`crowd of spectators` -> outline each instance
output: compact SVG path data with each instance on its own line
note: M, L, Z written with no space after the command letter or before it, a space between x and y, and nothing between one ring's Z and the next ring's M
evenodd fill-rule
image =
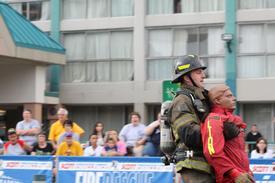
M130 115L130 123L123 126L120 132L113 129L104 132L104 123L99 121L95 123L94 127L90 132L89 138L86 143L80 143L80 138L85 132L77 123L68 118L69 113L67 109L61 107L57 112L57 118L59 119L50 126L48 139L45 132L41 131L41 124L36 120L32 118L32 112L29 110L24 110L22 115L23 120L17 123L16 128L10 128L7 133L8 141L4 144L0 139L0 153L6 155L41 155L76 156L156 156L160 155L159 148L160 132L159 128L160 118L147 127L142 123L139 113L133 111Z
M142 123L139 113L133 111L130 115L130 123L123 126L120 132L113 129L104 132L104 123L99 121L95 123L94 127L91 131L85 133L90 133L89 138L86 143L80 143L80 138L85 132L77 123L68 118L69 111L64 108L60 108L57 112L58 120L50 126L48 140L45 132L41 131L41 127L39 122L32 118L32 112L29 110L24 110L22 115L23 120L17 123L16 128L12 128L7 131L8 141L4 144L0 138L0 154L9 155L51 155L74 156L148 156L161 156L160 145L160 113L157 117L157 120L146 126ZM246 141L250 142L247 148L251 158L273 158L274 156L272 150L268 148L267 140L258 132L257 125L254 124L246 137Z

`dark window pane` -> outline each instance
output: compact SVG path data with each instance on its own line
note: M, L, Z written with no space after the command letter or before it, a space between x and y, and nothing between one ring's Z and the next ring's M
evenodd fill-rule
M23 3L22 4L22 15L26 17L27 19L27 3L25 2Z
M29 20L33 21L38 20L42 19L41 18L42 2L30 2L30 9L29 16Z

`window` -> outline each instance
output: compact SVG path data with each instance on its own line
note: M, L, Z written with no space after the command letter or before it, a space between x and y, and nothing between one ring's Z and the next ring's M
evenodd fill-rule
M64 45L67 51L67 58L68 62L65 67L64 74L64 82L90 82L121 81L131 81L133 78L133 35L132 31L112 31L108 32L106 31L104 32L92 32L69 34L64 34Z
M32 21L47 20L51 19L50 18L50 1L48 0L38 0L36 1L28 1L24 2L20 1L9 1L11 7L12 7L17 11L28 19Z
M152 15L155 14L164 14L183 13L201 12L218 11L222 11L224 8L224 0L147 0L147 10L148 14Z
M147 67L147 80L158 80L171 79L173 72L175 59L179 56L187 54L199 54L204 61L208 68L206 71L207 78L225 78L224 57L224 47L223 43L220 38L223 31L222 27L211 27L189 28L180 28L158 29L154 29L148 30L149 42L148 40Z
M275 38L274 34L275 28L275 24L258 24L254 25L239 25L239 30L240 39L239 46L238 71L238 78L248 78L271 77L275 77L275 68L274 70L275 62L275 48L274 50L275 44Z
M134 8L134 0L76 0L63 0L63 18L66 19L79 19L107 17L112 17L129 16L133 16Z
M275 1L273 0L239 0L239 9L256 9L271 8L275 8Z

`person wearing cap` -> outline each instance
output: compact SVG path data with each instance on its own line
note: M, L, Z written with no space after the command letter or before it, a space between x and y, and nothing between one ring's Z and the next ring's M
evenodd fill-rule
M233 112L236 106L236 99L233 95L230 89L227 85L221 84L223 85L218 85L209 90L209 97L211 104L211 113L207 117L203 123L201 123L201 130L203 145L203 151L206 158L210 165L214 168L216 177L216 183L251 183L255 182L252 173L249 168L249 161L247 153L245 151L245 143L244 139L245 135L244 130L246 126L245 122L238 116L233 114ZM223 131L226 127L226 126L233 124L238 128L228 134Z
M57 113L58 119L56 122L51 125L49 134L48 138L52 143L55 149L57 148L57 144L58 138L59 138L61 134L65 132L64 125L63 127L64 122L68 119L68 111L64 108L60 108ZM83 134L84 134L84 130L78 125L76 124L78 123L73 122L73 124L72 131L80 136Z
M207 92L204 88L204 80L206 76L204 72L206 68L202 63L202 62L197 55L185 55L177 59L175 66L174 75L172 83L180 83L181 90L177 93L172 102L170 110L171 114L170 120L176 146L175 155L179 158L175 159L177 172L181 174L182 179L186 183L194 182L199 183L205 182L210 183L215 181L210 165L206 161L203 155L200 128L200 124L209 112L209 106ZM195 106L194 99L201 105Z
M10 128L7 133L8 135L8 143L7 141L4 145L4 155L26 155L27 153L28 152L32 150L32 148L22 140L18 139L18 136L15 129L14 128Z
M58 146L57 150L56 155L61 156L82 156L83 154L83 150L80 143L76 141L73 140L73 136L72 132L66 132L65 137L65 142L63 142Z

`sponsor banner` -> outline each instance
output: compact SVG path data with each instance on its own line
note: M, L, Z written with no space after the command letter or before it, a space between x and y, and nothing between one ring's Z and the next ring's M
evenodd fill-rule
M266 183L264 182L272 183L270 182L275 183L275 159L250 159L250 168L254 174L254 176L256 180L257 183Z
M110 157L104 157L99 158L93 157L58 157L58 169L57 182L62 183L64 182L69 183L129 183L160 183L158 182L173 183L173 166L165 166L161 163L160 158L144 158Z
M52 183L52 176L53 158L50 156L1 156L0 159L0 182L17 183L30 183L34 181L42 180L46 183Z

